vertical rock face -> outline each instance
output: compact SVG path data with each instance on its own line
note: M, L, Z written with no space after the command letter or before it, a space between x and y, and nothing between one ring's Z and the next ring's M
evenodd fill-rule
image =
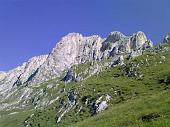
M102 54L102 58L106 58L113 57L116 55L123 53L129 53L131 51L130 44L131 40L130 42L130 37L128 37L119 32L115 31L117 32L111 32L107 39L103 42L101 49Z
M144 48L148 46L152 46L152 42L149 41L151 40L148 40L146 36L143 32L139 31L140 32L135 33L131 36L126 36L121 33L116 31L117 32L111 32L111 33L108 37L103 43L101 49L102 54L103 52L103 58L107 58L117 56L115 55L128 54L134 52L138 52L139 50L139 52Z
M98 59L100 55L100 48L102 44L103 40L101 37L97 36L84 37L80 34L76 33L71 33L69 34L61 39L61 40L52 51L49 55L45 63L40 67L38 72L37 74L32 81L33 83L37 83L42 82L51 78L54 78L61 75L61 74L64 70L69 68L73 65L83 63L87 61L88 60L89 61Z
M113 43L119 41L119 40L127 38L127 37L120 32L116 31L112 32L111 32L105 41L108 42L112 42Z
M16 87L23 84L29 80L30 80L31 76L33 76L36 72L39 67L44 63L47 57L47 55L41 55L43 56L34 57L27 62L28 63L23 63L23 65L18 67L17 68L12 70L8 72L4 72L0 73L0 93L5 93L5 91L7 91L13 88L14 87Z
M126 36L119 32L115 31L116 32L111 32L107 38L103 39L97 35L86 37L85 37L78 33L71 33L62 38L61 41L58 42L56 46L48 56L46 55L32 58L21 66L8 72L0 72L0 94L1 94L15 87L25 84L25 83L29 85L39 84L45 81L58 77L62 74L64 70L68 70L71 66L89 61L106 59L111 57L115 57L116 58L125 54L129 54L131 53L136 54L140 51L147 45L151 46L151 43L148 43L148 39L147 38L143 32L138 32L134 34L131 36Z
M1 71L0 74L0 81L5 77L6 73Z
M64 82L76 81L76 74L72 68L70 69L69 69L66 75L63 79Z
M170 33L166 35L163 41L165 43L170 43Z
M141 48L142 48L142 47L148 40L146 36L143 32L140 31L134 34L133 35L131 38L131 48L135 50L137 50Z

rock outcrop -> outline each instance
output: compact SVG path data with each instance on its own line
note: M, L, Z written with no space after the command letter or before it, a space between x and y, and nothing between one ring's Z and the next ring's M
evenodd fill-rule
M70 69L69 69L66 75L63 79L64 82L76 81L76 74L72 68Z
M7 72L1 72L0 75L0 95L2 94L6 94L7 91L11 90L11 89L16 87L22 85L30 80L31 80L32 77L38 72L38 68L46 61L47 57L47 55L44 55L40 56L31 58L28 62L23 63L23 65L18 67L15 69L11 70Z
M100 56L100 48L104 40L101 37L97 36L84 37L80 34L76 33L71 33L69 34L61 39L61 40L52 51L49 55L45 63L40 67L38 72L33 79L31 83L34 84L43 82L52 78L59 77L62 73L64 70L68 69L72 66L78 64L86 62L87 60L90 61L98 59Z
M168 43L169 45L170 41L170 33L166 35L163 41L164 43Z

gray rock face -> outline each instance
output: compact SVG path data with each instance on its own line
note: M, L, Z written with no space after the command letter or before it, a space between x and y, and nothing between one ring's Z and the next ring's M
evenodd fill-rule
M138 32L129 37L126 36L119 32L113 32L108 36L109 37L105 40L100 37L96 35L88 37L84 37L80 34L76 33L71 33L61 39L61 40L56 46L50 54L47 59L45 63L40 67L38 72L35 76L31 82L32 84L44 82L44 81L60 76L63 71L70 68L71 66L89 61L96 60L100 60L106 58L113 57L118 54L129 53L133 51L136 51L141 48L146 44L147 40L146 35L142 32Z
M66 75L63 79L64 82L76 81L76 75L72 68L70 69L69 69Z
M90 110L92 114L100 113L101 112L107 108L108 107L108 103L111 99L111 96L107 95L104 97L103 95L99 97L96 101L91 104Z
M137 50L144 47L142 46L147 43L146 42L149 40L147 38L143 32L140 31L132 35L131 40L131 48L135 50Z
M72 90L71 92L70 90L68 97L70 105L75 105L77 101L77 93L76 92Z
M113 32L111 32L108 37L107 36L106 42L112 42L113 43L122 39L125 39L127 37L120 32L116 31Z
M39 84L45 81L56 78L56 77L60 77L64 70L68 70L74 65L84 63L90 61L94 61L101 60L113 57L113 59L118 58L118 64L123 65L123 57L125 54L129 54L133 53L133 57L137 56L137 55L141 54L143 49L146 45L151 46L152 44L147 42L149 41L143 32L138 32L130 36L126 36L121 33L116 31L117 32L111 32L109 36L105 39L103 39L97 35L86 37L78 33L71 33L62 38L57 44L56 46L49 55L34 57L27 62L20 66L8 72L0 72L0 95L5 95L12 89L24 84L31 85Z
M170 33L166 35L163 41L163 43L170 43Z
M61 40L56 46L50 54L47 59L45 63L40 67L38 72L31 82L32 84L39 83L43 82L52 78L59 77L64 70L68 69L72 66L76 64L84 63L84 62L98 59L100 56L100 48L102 44L103 40L101 37L97 36L84 37L80 34L76 33L71 33L69 34L61 39Z
M16 87L25 83L29 80L31 80L31 76L35 75L35 72L36 74L38 68L44 63L47 57L47 55L43 55L43 56L34 57L27 62L28 63L23 63L23 65L18 67L17 68L12 70L8 72L1 72L0 75L0 94L5 94L7 90L8 91L11 90L11 89Z
M123 65L124 63L124 59L123 55L118 55L115 57L114 58L112 61L113 61L112 67L119 65Z
M4 78L6 74L6 72L2 72L1 70L0 75L0 82L3 78L4 80Z
M139 31L140 32L135 33L131 36L126 36L119 32L112 32L109 36L103 43L101 49L101 50L103 53L103 58L107 58L116 56L117 55L128 54L133 52L139 54L142 49L148 45L148 46L152 46L152 42L149 41L146 36L143 32Z

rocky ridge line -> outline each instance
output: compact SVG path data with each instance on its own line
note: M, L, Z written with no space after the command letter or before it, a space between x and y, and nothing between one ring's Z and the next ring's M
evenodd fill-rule
M61 39L56 45L56 46L49 55L34 57L27 62L21 66L8 72L0 72L0 98L7 94L15 88L24 84L31 85L39 84L54 78L60 77L64 70L68 70L74 65L80 64L84 63L88 61L100 61L104 59L120 57L121 59L126 53L132 57L142 54L142 51L147 48L152 46L152 42L148 39L144 33L140 31L135 33L131 36L126 36L119 32L115 31L116 32L111 32L107 38L103 39L97 35L86 37L78 33L70 33Z

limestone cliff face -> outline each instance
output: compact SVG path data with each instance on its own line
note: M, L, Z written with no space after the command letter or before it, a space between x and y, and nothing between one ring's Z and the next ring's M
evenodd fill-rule
M126 36L121 33L116 31L117 32L111 32L107 39L102 43L101 52L103 53L103 57L113 57L117 55L134 53L136 52L140 52L147 46L152 46L152 42L151 41L147 39L146 35L142 32L140 31L136 33L135 33L131 36Z
M170 43L170 33L166 35L163 41L165 43Z
M0 93L3 93L8 90L21 85L26 84L30 85L39 84L43 82L60 76L64 70L68 70L70 67L74 65L83 63L87 61L99 60L106 59L112 57L117 57L117 55L122 55L126 54L135 53L141 51L147 46L152 46L152 44L147 38L143 32L139 32L135 33L131 36L126 36L119 32L115 31L116 32L111 32L107 38L103 39L97 35L86 37L78 33L71 33L62 38L56 45L56 46L49 55L46 55L32 58L21 66L8 72L0 72Z
M83 63L88 60L89 61L93 60L98 59L100 53L100 49L103 41L104 41L101 37L97 36L84 37L80 34L76 33L71 33L69 34L61 39L61 40L52 51L49 55L47 59L44 64L40 67L38 72L30 83L34 83L32 84L38 83L57 77L59 77L64 70L68 69L73 65Z
M23 65L16 68L7 72L1 72L0 75L0 92L1 94L4 93L9 90L13 88L21 85L25 83L29 80L31 80L31 76L35 75L35 74L38 70L39 67L46 61L47 57L47 55L44 55L40 56L31 58L28 62L23 63Z

